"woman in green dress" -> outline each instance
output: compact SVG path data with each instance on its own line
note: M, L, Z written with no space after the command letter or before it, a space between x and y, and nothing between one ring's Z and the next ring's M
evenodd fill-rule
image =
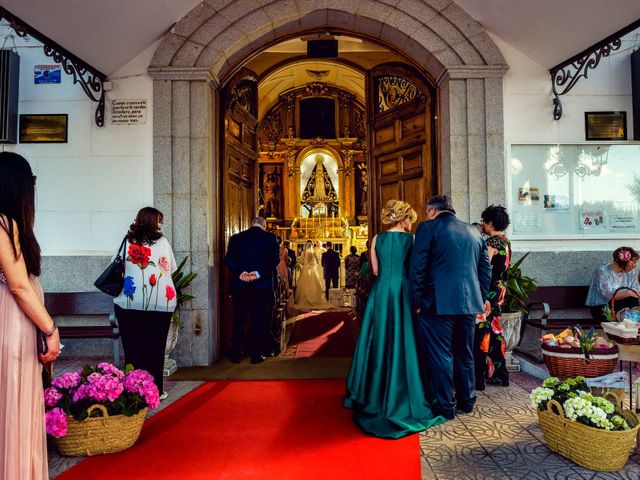
M370 252L371 267L376 280L370 292L364 314L360 333L346 383L344 406L353 410L353 420L365 432L384 438L400 438L444 422L444 418L434 414L427 396L420 369L409 287L408 268L413 239L410 229L417 216L409 204L398 200L389 200L382 212L382 223L392 225L388 231L376 235L373 239Z

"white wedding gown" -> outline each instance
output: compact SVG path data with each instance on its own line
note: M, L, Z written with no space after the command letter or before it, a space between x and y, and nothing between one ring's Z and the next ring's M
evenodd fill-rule
M306 250L302 258L302 268L297 282L297 286L294 297L295 307L305 309L328 308L332 305L326 301L322 268L320 263L313 249Z

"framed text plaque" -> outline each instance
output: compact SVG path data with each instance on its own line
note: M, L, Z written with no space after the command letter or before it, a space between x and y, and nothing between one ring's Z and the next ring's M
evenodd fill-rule
M68 114L20 114L19 143L67 143L68 133Z
M626 111L606 111L604 112L585 112L585 126L586 140L595 140L599 141L614 140L627 140L627 132Z

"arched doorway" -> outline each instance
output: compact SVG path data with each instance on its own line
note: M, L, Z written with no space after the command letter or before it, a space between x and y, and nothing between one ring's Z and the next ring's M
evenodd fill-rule
M201 274L193 288L195 294L177 350L178 360L185 365L207 365L218 355L219 329L222 313L220 267L219 261L224 242L214 232L220 231L223 218L220 210L222 169L219 164L219 138L214 138L221 122L219 89L257 52L306 32L347 33L352 36L373 39L406 57L413 68L432 80L438 101L433 106L437 117L436 140L437 149L432 159L439 172L437 180L440 190L451 195L461 218L475 218L487 203L504 201L503 163L502 78L507 68L498 49L478 24L453 2L443 9L426 0L418 9L406 11L373 0L366 13L357 13L357 6L349 4L333 9L320 8L316 2L297 2L299 8L291 9L287 2L278 0L257 10L234 3L213 9L205 1L178 22L156 51L148 71L154 77L154 196L156 205L167 214L165 224L177 252L190 253L192 269ZM416 189L410 178L403 178L410 189ZM375 12L385 12L384 18L378 16Z

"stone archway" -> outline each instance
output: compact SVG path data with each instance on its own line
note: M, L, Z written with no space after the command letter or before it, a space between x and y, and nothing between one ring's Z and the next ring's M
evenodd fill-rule
M170 233L176 256L191 255L192 270L200 274L193 287L194 299L178 344L177 353L181 365L206 365L216 358L218 302L218 247L215 233L219 227L217 204L219 191L215 144L219 110L217 89L253 54L279 41L310 31L339 31L381 42L411 59L416 67L433 79L438 89L439 159L440 184L442 192L451 195L460 217L467 220L477 218L487 203L503 203L505 199L502 77L508 68L499 49L478 23L451 0L414 0L391 5L382 0L284 0L266 1L257 10L253 2L226 0L208 0L201 3L176 23L157 49L148 70L154 81L154 202L165 214L165 230Z

